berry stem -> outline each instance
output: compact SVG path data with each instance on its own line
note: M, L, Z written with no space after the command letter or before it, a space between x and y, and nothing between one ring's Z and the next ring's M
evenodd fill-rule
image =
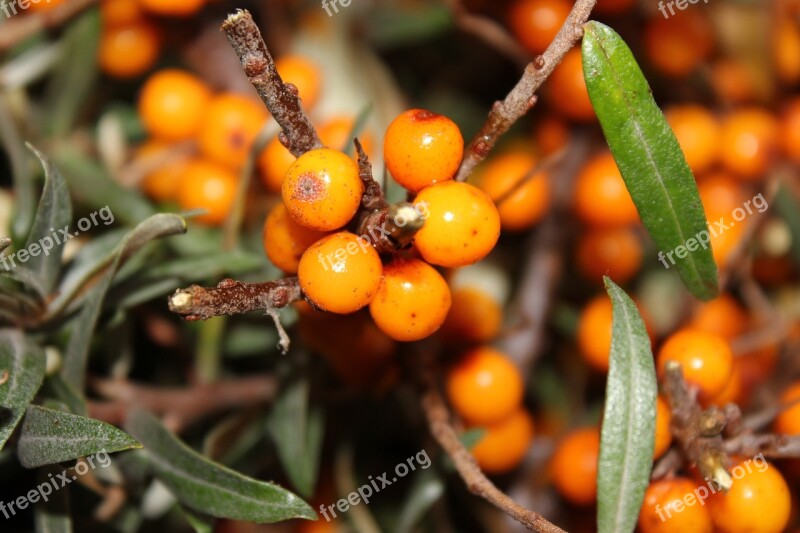
M304 111L294 85L284 83L278 72L273 59L258 27L247 10L240 10L229 16L221 26L241 63L243 70L274 118L282 128L281 141L292 154L297 157L310 150L322 147L318 135Z
M541 56L537 56L526 68L520 80L503 101L499 101L494 104L485 123L471 141L465 151L465 155L456 176L456 180L465 181L477 164L481 162L491 151L501 136L507 132L515 122L523 116L535 105L537 98L536 93L567 53L583 35L582 25L586 23L597 0L578 0L553 41Z
M248 283L227 279L222 280L215 288L206 288L194 285L184 289L178 289L169 299L169 309L189 321L204 320L215 316L240 314L259 309L270 311L282 308L295 301L302 299L302 292L296 277L264 282Z

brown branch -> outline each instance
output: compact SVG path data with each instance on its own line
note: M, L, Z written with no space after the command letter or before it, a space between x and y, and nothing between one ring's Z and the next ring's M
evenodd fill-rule
M4 51L45 29L58 27L95 3L99 0L71 0L65 2L53 9L39 12L27 13L23 16L21 12L16 13L13 19L2 25L2 31L0 31L0 52ZM8 6L17 5L9 1Z
M487 120L472 140L465 151L465 155L456 177L457 181L465 181L477 164L489 154L501 136L508 131L515 122L523 116L535 105L537 98L536 93L566 54L583 35L583 25L587 20L597 0L578 0L553 41L542 55L529 64L520 80L503 101L496 102L490 112Z
M372 165L359 140L355 137L354 142L358 159L359 176L364 186L364 192L361 199L361 208L369 212L373 212L381 209L385 209L388 205L385 199L383 191L379 183L374 179L372 171Z
M464 32L475 36L522 67L529 62L530 55L502 25L492 19L470 13L463 5L461 0L445 0L452 13L456 26Z
M273 59L264 41L260 31L247 10L240 10L236 13L229 16L221 27L239 59L245 73L274 118L283 129L279 137L288 150L297 157L310 150L322 147L318 135L304 111L295 85L284 83L277 70Z
M450 422L450 413L436 385L432 374L429 369L421 372L420 378L423 388L421 403L432 435L452 460L457 470L471 493L484 499L530 530L547 533L566 533L562 529L548 521L538 513L524 508L498 489L483 473L478 466L475 459L463 445Z
M222 280L216 288L206 288L194 285L184 289L179 289L169 298L169 309L189 321L204 320L215 316L240 314L259 309L268 311L281 308L302 298L302 292L297 278L287 278L266 282L248 283L227 279Z
M724 451L730 454L751 457L762 454L766 457L778 459L785 458L795 458L800 457L800 436L796 436L769 434L756 435L750 434L743 434L724 442Z

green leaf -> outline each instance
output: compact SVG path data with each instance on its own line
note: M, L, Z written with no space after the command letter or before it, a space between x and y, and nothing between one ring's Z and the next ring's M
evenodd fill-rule
M792 245L791 249L795 264L800 264L800 202L792 193L792 189L783 184L779 189L774 199L779 215L785 220L790 232Z
M468 450L470 450L480 442L480 441L485 435L487 431L485 428L480 427L476 428L470 429L460 435L459 439L464 447Z
M47 501L39 500L34 507L34 524L36 533L73 533L73 527L69 503L69 487L65 486L47 496ZM49 485L50 479L45 474L56 476L62 472L61 468L51 467L41 468L37 473L37 487ZM40 494L45 492L40 490Z
M43 165L45 174L45 184L33 223L24 248L31 256L24 265L20 264L17 268L29 271L37 280L39 286L48 294L52 292L58 280L61 268L63 249L63 243L58 242L58 237L54 238L53 233L69 226L72 220L72 207L68 190L64 179L47 157L33 146L28 144L29 148ZM38 250L36 257L32 254Z
M0 387L0 451L2 449L25 412L26 408L38 391L44 378L46 358L43 350L38 345L32 344L20 330L2 329L0 333L0 375L5 378L8 371L7 379Z
M56 400L61 402L68 407L70 412L82 416L87 416L88 412L86 401L80 394L59 375L55 374L48 377L42 389L42 395L51 397Z
M414 479L413 485L409 491L409 496L402 508L398 525L395 529L395 533L408 533L412 532L417 524L441 497L445 488L444 483L437 473L429 469L418 472Z
M629 533L634 530L649 480L653 462L657 386L654 362L649 339L644 323L633 300L608 277L603 277L613 308L612 333L609 368L598 465L598 532L603 533Z
M181 217L171 214L156 214L141 223L125 237L113 255L109 257L110 265L102 278L91 291L81 312L73 322L73 329L63 357L62 377L78 391L83 391L90 342L99 317L104 299L115 273L129 257L150 241L159 238L186 232L186 223Z
M126 425L131 434L144 444L146 456L157 477L172 491L180 502L192 509L215 517L251 521L259 523L276 522L293 518L316 519L316 514L305 502L290 492L276 485L247 477L216 463L210 461L188 447L173 435L152 415L143 411L135 411L130 415Z
M68 461L93 455L99 452L109 453L141 447L139 443L125 432L107 423L86 417L33 405L29 405L23 424L17 452L21 464L26 468L31 468Z
M267 422L267 426L277 448L278 455L289 478L300 494L308 498L312 497L316 483L324 434L324 421L320 410L309 408L309 387L306 379L289 384L277 400Z
M711 252L706 218L694 178L674 134L654 100L649 86L627 45L614 30L598 22L590 21L585 25L582 46L584 76L592 103L612 153L644 225L663 254L675 256L675 268L689 291L700 299L709 300L719 294L717 268ZM685 258L678 257L675 251L679 246L687 252ZM662 254L664 264L672 266ZM699 242L704 237L705 245Z
M10 161L14 192L14 205L11 231L14 241L21 244L29 233L36 210L35 175L32 171L32 166L27 163L29 155L25 148L24 142L20 135L11 113L4 99L0 98L0 140Z

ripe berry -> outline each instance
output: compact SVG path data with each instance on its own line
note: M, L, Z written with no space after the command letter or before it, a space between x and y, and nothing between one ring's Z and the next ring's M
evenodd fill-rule
M707 503L716 531L727 533L741 532L745 531L755 533L781 533L788 524L791 512L791 495L786 482L776 467L766 462L761 455L760 460L748 459L729 469L734 482L727 492L718 491L709 498Z
M259 156L257 160L257 165L262 182L269 192L279 192L284 178L287 172L296 159L288 149L282 144L276 135L267 145L265 149Z
M148 70L157 61L161 47L161 40L157 28L150 23L145 21L137 21L129 24L104 28L98 46L98 60L101 70L106 74L114 78L125 79L136 77Z
M745 311L735 299L726 293L713 300L700 304L694 313L690 322L690 327L720 336L730 341L741 335L746 331L748 324L748 317Z
M357 165L344 153L327 148L322 148L306 152L295 161L289 169L282 183L281 193L290 215L295 221L307 227L321 231L330 231L341 227L348 223L358 209L364 189L363 184L359 177Z
M473 343L481 343L490 341L496 337L501 330L503 315L502 308L496 300L481 290L473 287L452 288L452 305L442 328L442 334L451 340L455 341Z
M152 13L165 16L176 16L180 17L193 15L203 7L205 0L140 0L143 7Z
M791 406L782 410L775 419L774 426L776 433L787 435L800 435L800 401ZM785 390L781 394L779 402L782 405L787 405L793 402L800 400L800 382L795 382Z
M726 169L744 180L756 180L762 178L769 167L778 148L779 136L779 127L777 121L772 114L765 110L754 108L746 108L734 112L723 120L719 145L725 147L721 154L721 160Z
M37 2L32 2L28 4L28 9L32 12L48 11L57 7L66 1L64 0L40 0Z
M500 218L497 208L486 194L474 186L462 182L446 181L423 189L417 196L414 202L423 213L428 212L423 228L417 233L414 241L417 249L426 261L440 266L453 267L469 265L483 259L494 247L500 235Z
M176 199L181 182L186 174L188 160L184 157L175 159L169 154L170 160L147 173L141 183L141 188L149 197L158 202L172 201ZM169 145L151 139L136 149L136 156L138 160L142 160L153 157L157 154L169 149Z
M577 214L585 222L596 225L622 225L634 223L639 221L639 216L614 159L609 151L604 151L588 161L578 176L575 186L575 192L574 203Z
M500 422L515 411L521 404L524 392L523 378L517 368L503 353L484 345L465 353L449 372L446 384L447 395L452 406L465 421L472 425L484 425Z
M471 451L481 469L488 474L503 474L517 467L523 460L533 440L535 428L533 419L524 408L519 408L507 417L499 422L486 426L486 432Z
M569 14L572 6L567 0L516 0L508 9L508 23L515 36L530 53L536 55L543 53L553 40Z
M545 86L546 96L555 109L568 118L578 121L588 121L594 119L595 114L584 79L581 52L579 48L572 48L564 57L561 63L556 67Z
M694 173L703 172L715 163L719 155L720 146L717 142L720 134L720 128L715 116L708 110L702 106L689 104L671 107L665 111L666 117L678 140L687 162Z
M245 163L252 145L259 132L267 120L267 113L263 105L259 102L250 98L234 93L223 93L213 97L208 104L202 120L198 137L201 152L208 157L222 164L238 169Z
M304 57L296 55L286 55L276 60L275 65L278 72L284 82L293 84L297 89L304 109L311 109L317 102L320 94L321 84L321 78L319 68L311 61Z
M651 482L645 493L644 500L639 516L638 525L642 533L673 533L680 532L703 533L710 533L714 531L710 515L704 503L698 503L695 491L699 485L690 479L682 477L669 478ZM684 499L686 495L694 496L694 504L690 506L685 504Z
M344 231L322 238L307 249L300 260L298 271L299 283L307 298L321 309L335 313L344 314L352 313L368 305L375 296L381 283L382 267L379 255L366 239Z
M696 10L679 11L668 19L658 15L654 16L645 26L643 36L644 48L647 55L654 67L666 75L678 77L686 76L695 70L713 52L714 42L713 29L708 19Z
M186 72L175 69L165 69L154 74L144 84L139 97L138 110L145 129L153 136L169 141L179 141L189 139L199 131L203 114L211 97L210 89L199 78Z
M302 255L310 246L324 237L325 233L301 226L291 219L284 204L280 202L272 209L265 222L263 230L263 242L265 250L267 256L274 265L288 274L296 274Z
M382 331L392 338L399 341L413 341L425 338L437 331L444 321L451 304L450 290L445 280L433 267L422 261L415 259L399 259L383 267L383 279L376 295L370 304L370 312L376 324Z
M699 389L701 399L709 399L719 394L726 386L731 376L733 365L733 355L727 342L722 337L696 329L685 328L671 335L664 343L659 351L657 363L660 375L664 373L667 361L673 361L679 363L682 368L685 380Z
M570 132L568 124L562 119L555 114L549 114L539 119L534 128L534 135L535 145L539 151L544 156L553 155L566 147L570 139Z
M800 163L800 97L795 97L787 104L781 117L780 136L784 154L796 163Z
M729 403L736 403L743 408L749 395L744 387L745 384L742 377L744 367L746 366L742 364L743 357L735 357L732 372L727 384L725 388L717 395L707 400L701 402L702 407L708 407L712 405L722 407ZM751 375L756 375L752 372Z
M386 164L392 176L398 183L412 192L416 192L432 184L451 179L459 167L463 154L463 139L458 126L447 117L423 109L412 109L401 113L389 126L384 137L384 156Z
M101 20L104 27L115 25L124 25L133 23L141 19L143 15L141 6L138 0L102 0L100 3L100 10Z
M490 197L497 207L503 230L518 231L528 229L541 220L546 213L550 203L550 185L548 173L542 172L532 173L538 162L536 157L526 151L515 150L490 159L480 172L479 187Z
M655 436L654 455L654 459L661 457L669 448L672 441L672 436L670 428L671 420L671 412L668 403L659 395L656 402Z
M600 439L600 431L594 427L575 429L570 433L559 443L551 462L551 475L555 487L564 498L573 504L582 506L593 504L596 500L597 464L599 455Z
M643 252L641 242L632 229L628 227L598 227L585 230L579 238L576 253L577 264L581 272L587 279L600 282L606 274L618 283L623 283L629 280L638 272L642 262Z
M741 104L754 101L758 98L759 90L759 77L748 63L740 59L730 58L725 58L716 61L711 66L711 83L720 100L728 104Z
M221 224L229 214L235 200L238 177L227 168L206 160L198 159L187 163L178 191L178 202L182 210L207 209L207 213L194 218L196 221L213 225Z
M796 85L800 78L800 32L795 21L790 15L776 17L775 26L771 28L772 38L772 61L775 73L780 81L788 86Z

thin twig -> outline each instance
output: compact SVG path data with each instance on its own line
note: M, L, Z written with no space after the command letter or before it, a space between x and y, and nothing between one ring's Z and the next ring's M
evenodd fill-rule
M255 310L270 310L279 309L303 297L297 278L286 278L267 282L248 283L227 279L222 280L216 288L203 288L195 284L185 289L179 289L169 298L169 306L171 311L190 321L203 320L216 316L241 314Z
M520 66L524 66L529 61L530 55L508 31L500 24L490 18L470 13L463 5L461 0L445 0L452 13L456 26L464 32L475 36Z
M273 59L265 43L258 27L247 10L239 10L237 13L230 15L221 27L238 57L245 73L272 115L281 127L282 131L279 137L288 150L297 157L310 150L322 147L319 137L303 109L296 87L291 84L284 83L277 70Z
M765 457L776 458L795 458L800 457L800 436L768 434L755 435L753 434L743 434L724 442L724 451L730 454L748 457L752 457L762 453Z
M24 14L26 16L17 16L3 25L0 34L0 52L4 51L45 29L56 28L97 2L99 0L69 0L51 10ZM8 5L13 9L14 3L9 1Z

